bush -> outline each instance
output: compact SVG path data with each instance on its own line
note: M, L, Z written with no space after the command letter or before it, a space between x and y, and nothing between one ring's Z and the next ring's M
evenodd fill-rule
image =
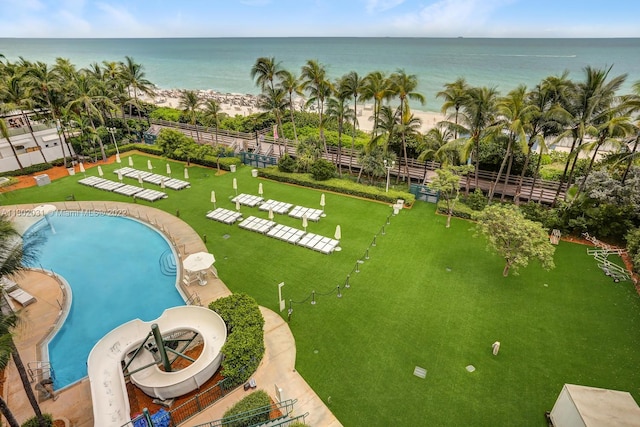
M280 158L278 164L278 169L282 172L289 173L293 173L296 169L296 162L292 157L287 154L286 154Z
M310 172L313 178L318 181L325 181L335 176L337 169L335 164L324 159L317 159L311 166Z
M208 307L217 312L226 323L228 333L226 342L221 351L225 357L222 363L222 373L229 382L228 386L232 387L244 383L257 368L264 354L264 340L263 331L264 321L256 301L248 295L240 293L211 302Z
M482 211L486 207L488 203L488 199L480 189L476 188L474 192L467 195L461 197L460 201L471 209L475 211Z
M23 427L39 427L39 424L37 419L35 416L29 419L20 425ZM43 414L44 417L46 421L45 425L49 426L53 426L53 418L51 414Z
M252 393L243 398L224 413L221 425L228 427L247 427L263 423L269 420L271 404L271 400L268 394L261 390ZM238 419L240 415L250 411L254 414ZM256 411L262 409L264 411Z
M628 232L625 237L627 243L626 246L628 252L632 260L633 264L633 268L636 273L640 272L640 228L635 228Z
M41 163L25 167L22 169L17 169L17 170L0 173L0 176L18 176L29 175L45 171L52 168L52 164L48 163Z
M460 218L467 219L475 220L477 215L477 211L473 210L468 206L463 204L457 203L454 207L452 214L452 216ZM449 211L445 200L440 200L437 204L437 213L444 215L448 215Z

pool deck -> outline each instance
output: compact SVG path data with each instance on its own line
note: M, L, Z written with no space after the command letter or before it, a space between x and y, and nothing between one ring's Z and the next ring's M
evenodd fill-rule
M264 390L275 399L275 385L283 389L283 399L297 399L293 415L309 414L304 421L311 426L342 426L324 403L295 370L296 347L295 340L287 323L276 313L261 306L261 311L265 319L265 355L254 376L259 389ZM33 295L38 301L21 310L21 325L17 328L14 338L24 364L42 359L39 353L39 345L54 329L62 313L66 298L63 287L58 279L40 271L28 271L15 279L24 290ZM154 208L136 204L112 202L50 202L60 210L84 210L114 212L126 211L129 216L144 221L158 228L173 244L181 259L189 254L208 250L198 235L188 224L174 216ZM56 402L50 399L41 401L40 405L43 412L53 414L55 418L66 418L74 427L89 427L93 425L93 415L89 380L85 379L60 391ZM4 396L6 402L20 423L34 415L23 390L14 364L10 363L6 373ZM224 412L248 393L241 387L181 425L194 426L221 418ZM193 285L181 288L187 296L198 296L203 306L214 300L232 294L223 282L209 273L206 286ZM2 206L4 211L31 209L38 205Z

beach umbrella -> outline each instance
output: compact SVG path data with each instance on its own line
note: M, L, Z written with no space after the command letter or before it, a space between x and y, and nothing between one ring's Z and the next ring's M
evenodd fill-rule
M119 165L121 162L120 154L118 153L116 153L116 161Z
M150 160L148 160L147 163L147 168L151 171L153 168L153 166Z
M97 171L98 169L98 174L101 178L104 174L103 171L100 165L98 165Z
M141 186L142 188L143 186L143 179L141 174L139 172L138 174L138 181Z
M184 171L184 179L187 180L189 179L189 173L187 168L185 168Z
M268 213L268 217L271 221L272 220L274 219L274 215L273 210L274 209L270 208Z
M337 224L335 232L334 237L336 240L340 240L341 238L341 226Z
M183 264L184 269L193 272L202 272L207 269L211 267L215 261L214 255L206 252L198 252L188 256L184 259ZM203 275L199 274L199 284L204 285L207 283Z
M263 194L263 184L261 183L259 183L258 192L258 193L261 197Z
M236 200L236 210L239 211L240 209L240 204L239 200Z
M216 209L216 195L214 190L212 190L211 193L211 201L214 205L214 209Z
M304 229L305 233L308 225L308 219L306 214L305 213L302 217L302 225Z
M171 175L171 169L170 164L167 163L166 166L166 171L167 175Z
M79 171L84 174L86 171L84 167L83 163L79 163Z
M235 191L236 195L238 194L237 189L238 188L237 185L237 179L235 178L233 178L232 184L233 188Z
M128 157L128 161L129 167L133 167L134 165L132 157Z
M160 182L160 187L163 189L165 189L166 185L165 184L165 178L163 177L161 177Z
M123 182L122 181L123 179L123 175L120 169L117 173L119 181Z
M325 202L325 196L323 192L321 195L320 201L320 205L322 209L322 216L325 216L324 212Z

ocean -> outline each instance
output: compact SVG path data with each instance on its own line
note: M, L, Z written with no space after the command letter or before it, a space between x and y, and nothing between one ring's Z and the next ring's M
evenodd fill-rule
M67 58L79 68L95 62L124 60L125 55L144 65L145 76L160 88L211 89L225 93L259 94L250 76L250 70L256 59L262 56L274 57L286 69L297 74L306 60L313 59L325 65L331 80L355 70L363 76L372 71L381 71L389 74L399 69L418 77L418 91L426 97L427 103L423 106L412 104L412 108L439 112L442 101L435 96L445 85L463 76L470 85L494 87L503 95L520 84L532 87L546 77L568 70L570 78L580 81L586 66L598 68L612 66L611 75L629 74L621 93L630 93L632 84L640 80L640 39L498 39L476 38L180 38L158 39L24 39L0 38L0 53L13 62L20 57L33 61L54 62L57 57Z

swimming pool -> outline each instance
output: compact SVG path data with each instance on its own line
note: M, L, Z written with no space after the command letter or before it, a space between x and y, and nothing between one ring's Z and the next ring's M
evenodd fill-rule
M64 387L87 376L86 364L89 353L98 340L117 326L136 318L146 321L159 317L166 308L185 304L176 286L176 272L161 267L167 263L175 265L175 257L168 242L160 233L148 226L131 218L116 216L101 216L54 212L48 216L55 233L44 219L33 225L23 236L26 240L36 229L45 234L46 241L41 248L41 254L35 267L42 267L64 277L71 289L72 303L67 318L48 345L49 360L54 371L56 388Z

